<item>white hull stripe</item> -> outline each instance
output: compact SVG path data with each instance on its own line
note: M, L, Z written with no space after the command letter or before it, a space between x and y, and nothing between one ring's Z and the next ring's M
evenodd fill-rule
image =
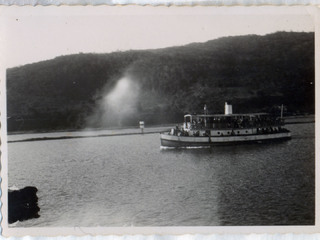
M178 136L165 134L161 134L161 140L174 141L186 143L209 143L207 142L216 143L238 142L249 141L257 141L268 140L286 138L290 138L292 133L288 132L284 132L286 133L263 134L252 135L240 136L226 136L214 137L210 137L209 141L209 137L205 137L183 136Z

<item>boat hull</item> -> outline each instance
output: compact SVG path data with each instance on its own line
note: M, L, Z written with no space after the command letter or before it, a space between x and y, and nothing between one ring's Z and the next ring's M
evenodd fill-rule
M166 147L192 147L205 146L222 145L226 145L244 143L264 142L267 141L287 140L291 139L291 132L280 132L282 133L258 134L252 135L230 136L209 137L207 136L181 136L171 135L168 133L161 133L161 146Z

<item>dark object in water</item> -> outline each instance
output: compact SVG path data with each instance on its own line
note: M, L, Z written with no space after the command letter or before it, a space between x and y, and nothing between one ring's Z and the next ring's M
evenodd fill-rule
M28 186L24 188L19 190L9 190L8 193L8 224L13 223L17 221L22 221L27 220L33 218L38 218L41 216L37 213L41 210L38 206L38 198L36 194L38 190L36 187Z

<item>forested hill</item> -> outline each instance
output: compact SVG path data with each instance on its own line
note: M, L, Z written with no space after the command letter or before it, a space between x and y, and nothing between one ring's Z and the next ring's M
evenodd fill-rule
M284 103L288 114L307 113L314 113L315 102L314 73L314 33L278 32L263 36L252 35L222 38L202 43L194 43L184 46L152 50L117 52L106 54L79 54L58 57L54 59L12 68L7 70L7 110L9 131L66 129L90 127L130 126L137 125L137 121L144 120L147 125L172 122L181 122L183 114L189 112L201 112L205 103L212 113L222 113L224 101L231 101L235 112L250 112L271 111Z

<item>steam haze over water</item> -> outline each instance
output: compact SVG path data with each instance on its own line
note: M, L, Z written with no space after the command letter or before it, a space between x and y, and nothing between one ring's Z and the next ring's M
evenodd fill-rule
M140 90L140 86L130 76L126 75L117 81L114 86L110 91L106 91L102 93L102 99L98 103L95 111L92 116L88 117L87 122L88 127L93 125L100 126L122 126L122 125L126 119L130 119L135 116L138 112L138 102Z

